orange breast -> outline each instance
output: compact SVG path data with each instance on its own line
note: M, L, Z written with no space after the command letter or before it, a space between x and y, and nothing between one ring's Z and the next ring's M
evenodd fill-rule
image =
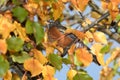
M58 28L56 27L50 27L50 29L48 31L48 37L50 42L57 41L58 41L58 44L56 45L63 47L64 48L68 46L72 41L73 40L69 37L67 35L66 37L64 33L60 32Z

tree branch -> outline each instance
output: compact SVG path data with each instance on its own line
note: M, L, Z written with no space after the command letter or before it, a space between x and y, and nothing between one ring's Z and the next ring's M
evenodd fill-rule
M101 31L105 33L111 38L118 42L119 44L120 42L120 34L111 32L109 29L106 29L102 26L98 25L98 27L97 27L99 31Z
M89 25L83 28L85 29L82 31L87 31L91 28L93 27L101 21L106 18L110 15L109 12L107 12L104 14L99 18L95 21Z

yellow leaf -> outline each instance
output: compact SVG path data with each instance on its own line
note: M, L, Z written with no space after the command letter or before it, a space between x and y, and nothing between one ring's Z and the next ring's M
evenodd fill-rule
M28 59L24 62L24 66L25 70L30 71L32 75L32 77L34 77L38 75L42 72L43 68L43 66L37 59L31 58L29 59Z
M10 31L11 32L16 28L12 23L12 19L11 21L7 18L1 15L0 16L0 34L3 36L1 37L5 39L10 35Z
M47 43L48 41L48 28L45 32L44 39L44 43Z
M85 37L86 35L85 40L88 42L92 42L94 38L93 39L93 35L90 31L86 31L88 32L85 32Z
M15 21L13 25L17 27L15 33L16 31L16 36L18 34L20 38L24 41L28 41L26 42L30 41L28 37L27 36L25 29L25 28L22 27L21 24Z
M104 66L105 62L104 64L104 54L100 53L100 51L103 47L104 46L98 43L96 43L94 44L93 45L91 48L92 53L95 54L99 63Z
M115 60L115 59L120 53L120 48L116 48L112 53L110 57L106 60L106 65L107 67L110 63L111 62L114 60Z
M82 22L82 26L85 27L89 25L90 23L91 25L91 20L87 18L86 18L84 22Z
M104 59L104 55L100 53L96 55L97 57L98 62L103 66L105 65Z
M0 53L6 54L7 50L7 45L5 40L1 39L0 40L0 46L1 44L0 49Z
M106 10L107 8L108 10L108 2L102 1L101 0L102 8Z
M35 14L38 8L38 4L36 3L31 2L33 3L28 2L30 3L25 4L24 6L26 10L28 10L33 16Z
M68 29L64 32L68 34L72 33L73 34L80 39L80 40L85 38L85 34L82 32L78 30L67 28Z
M67 72L67 76L69 80L73 80L73 78L77 73L77 71L72 69L71 69Z
M83 12L88 4L89 0L70 0L73 5L74 5L76 9L82 12Z
M50 46L49 45L46 49L46 51L47 55L48 55L54 52L54 48Z
M39 0L39 6L37 10L36 10L38 15L41 20L41 23L44 25L46 25L46 21L50 19L50 13L49 12L51 11L48 10L48 6L51 6L52 1ZM37 2L37 4L38 4L38 3Z
M91 63L93 59L92 54L90 54L86 48L80 48L76 49L75 53L78 61L82 62L84 66L87 66L91 64L89 63Z
M100 17L101 15L96 12L93 12L92 10L91 15L92 17L96 19Z
M56 46L56 44L53 44L52 41L49 45L49 43L42 43L46 50L46 52L47 56L52 53L54 52L54 46ZM52 47L52 45L53 45L53 46Z
M44 67L42 72L44 79L45 80L57 80L54 78L55 70L52 66L47 65L45 66Z
M115 80L113 79L115 74L114 73L114 69L110 67L106 66L100 71L100 80Z
M38 60L39 60L40 63L43 64L47 63L48 61L42 53L42 52L36 49L33 49L30 51L34 53L34 58Z
M108 43L105 35L103 32L94 32L93 34L95 41L100 43L107 44Z
M8 70L3 79L6 80L12 80L12 73Z
M95 54L96 55L100 53L100 51L103 46L103 45L99 43L96 43L92 45L91 49L94 55Z

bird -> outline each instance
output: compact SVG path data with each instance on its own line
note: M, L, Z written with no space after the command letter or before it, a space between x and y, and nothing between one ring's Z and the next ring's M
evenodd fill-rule
M63 48L63 54L60 56L63 57L67 54L70 47L74 42L75 44L75 40L78 38L72 34L68 35L64 34L64 32L66 29L67 28L63 26L58 22L54 22L56 23L53 23L49 25L48 34L48 38L49 42L52 42L57 41L57 46L59 46ZM93 58L93 62L99 65L100 65L99 61L97 60L96 55L95 55L90 52L92 54ZM87 47L88 51L90 51L90 47L89 49L84 43L85 47Z
M60 32L58 28L54 26L53 26L49 28L48 33L48 37L50 42L58 41L56 42L58 42L57 45L63 48L65 48L74 40L72 38L66 35L61 32Z

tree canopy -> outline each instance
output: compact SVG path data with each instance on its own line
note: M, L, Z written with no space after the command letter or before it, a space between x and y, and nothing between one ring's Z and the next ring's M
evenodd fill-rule
M57 70L59 71L63 68L62 64L68 65L69 69L67 72L66 76L68 80L93 80L93 78L89 75L85 69L93 62L97 65L101 66L102 68L100 72L100 76L99 80L112 80L116 75L120 75L119 67L120 67L120 46L112 46L116 44L114 42L120 43L120 0L62 0L0 0L0 77L5 80L58 80L54 76ZM109 55L108 59L104 59L106 55Z

